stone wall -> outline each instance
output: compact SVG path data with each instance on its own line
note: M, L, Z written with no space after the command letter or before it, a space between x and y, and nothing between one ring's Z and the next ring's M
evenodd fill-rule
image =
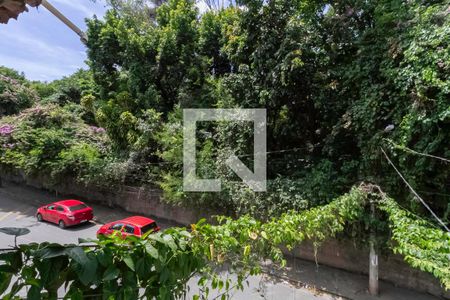
M127 211L167 220L184 225L195 223L202 218L210 219L212 215L217 215L217 212L205 210L201 211L194 209L169 205L161 201L162 193L159 189L150 187L133 187L123 186L115 190L110 190L102 188L77 184L67 179L65 184L54 185L44 177L27 177L20 173L1 174L4 179L38 188L55 191L67 197L72 196L95 203L99 203L113 207L120 207ZM354 244L348 240L338 240L334 239L327 241L319 248L316 257L312 243L306 242L292 251L284 251L288 256L311 261L317 260L321 264L357 273L368 274L368 267L369 255L368 250ZM397 286L403 287L431 294L446 299L450 299L450 293L443 290L440 285L438 280L429 274L409 267L400 256L391 254L387 256L379 256L379 278L392 283Z

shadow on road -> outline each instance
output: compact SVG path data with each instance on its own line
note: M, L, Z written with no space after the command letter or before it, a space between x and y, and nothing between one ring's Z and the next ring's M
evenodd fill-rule
M61 229L69 232L75 232L85 230L89 228L97 226L96 225L96 224L92 222L87 222L85 223L79 224ZM60 228L59 227L59 225L55 223L44 221L41 222L56 227ZM31 225L34 226L38 226L36 225Z

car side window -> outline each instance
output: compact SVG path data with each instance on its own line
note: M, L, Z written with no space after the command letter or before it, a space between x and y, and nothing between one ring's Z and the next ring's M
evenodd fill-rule
M131 234L134 234L135 230L134 226L130 225L125 225L124 230L124 232Z
M49 210L54 210L55 208L55 206L53 205L51 205L47 207Z
M64 208L60 206L57 206L56 209L58 212L64 212Z
M156 223L157 222L153 222L141 228L141 229L142 234L144 234L150 231L153 231L158 227Z
M108 229L113 230L118 230L120 231L122 229L123 225L124 224L118 223L116 224L114 224Z

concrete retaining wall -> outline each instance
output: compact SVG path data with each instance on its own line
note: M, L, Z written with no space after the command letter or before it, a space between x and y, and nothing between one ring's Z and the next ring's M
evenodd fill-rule
M397 286L419 291L446 299L450 299L450 292L445 292L437 279L430 274L413 268L406 264L401 256L390 253L389 255L379 255L379 279L392 283ZM318 263L324 265L357 273L368 275L369 271L369 251L368 247L362 247L346 239L343 240L331 239L324 242L317 250L317 259ZM304 242L299 247L289 252L285 250L285 254L293 257L311 261L316 261L315 252L312 242Z
M81 199L114 207L120 207L130 212L147 215L185 225L195 223L202 218L210 219L211 215L216 215L219 213L206 210L199 210L165 204L161 201L162 193L159 189L150 187L133 187L123 186L115 190L77 184L68 179L65 184L54 185L44 177L29 177L19 173L3 172L2 177L7 180L39 188L55 191L65 196L75 196ZM337 240L333 239L325 242L318 250L316 258L313 244L307 241L292 251L284 251L287 255L297 258L312 261L317 260L321 264L357 273L368 274L368 267L369 255L368 250L357 246L348 240ZM438 280L429 274L409 267L399 255L379 256L379 278L392 283L397 286L403 287L430 294L450 300L450 292L445 292L440 285Z

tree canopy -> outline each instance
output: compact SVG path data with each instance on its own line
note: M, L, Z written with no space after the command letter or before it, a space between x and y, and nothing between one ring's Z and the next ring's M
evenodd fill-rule
M181 152L173 148L182 145L180 110L184 108L266 108L268 116L268 143L270 151L268 175L274 185L292 185L288 178L299 184L303 194L324 202L348 189L354 183L364 179L380 183L399 198L415 206L398 177L381 157L379 147L385 147L418 190L425 191L436 209L444 213L448 208L448 196L438 195L448 193L449 171L448 164L416 153L423 153L449 158L449 38L448 2L444 1L423 2L381 1L369 3L357 0L344 2L302 1L238 1L236 5L200 14L193 0L172 0L158 8L154 25L137 24L116 9L109 10L104 20L90 19L88 52L90 64L99 93L95 100L97 120L107 128L108 133L118 149L134 152L142 134L160 158L150 157L150 163L164 162L162 183L168 199L196 198L180 191L180 175ZM210 175L229 177L221 159L230 148L239 155L252 154L251 132L234 124L205 124L202 130L211 134L198 149L205 161L199 169ZM137 129L149 109L155 110L163 124L161 131L151 137ZM219 196L200 196L210 201L214 198L228 206L241 206L229 203L230 193L225 191Z

